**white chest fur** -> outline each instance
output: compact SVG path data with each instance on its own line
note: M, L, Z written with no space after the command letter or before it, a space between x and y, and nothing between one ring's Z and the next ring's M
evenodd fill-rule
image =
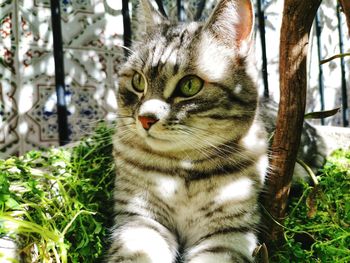
M146 216L152 217L158 221L165 222L167 228L177 231L186 244L193 244L199 239L209 226L212 214L217 213L233 215L231 214L238 214L245 209L248 204L253 210L256 204L257 191L256 182L247 174L242 173L223 176L198 180L189 181L182 175L170 174L168 175L153 171L139 171L133 166L133 175L138 174L138 178L134 178L135 182L142 182L142 188L133 190L133 197L129 197L129 201L128 210L139 213L142 212ZM166 219L157 218L159 210L163 216L166 208ZM129 167L124 165L125 168Z

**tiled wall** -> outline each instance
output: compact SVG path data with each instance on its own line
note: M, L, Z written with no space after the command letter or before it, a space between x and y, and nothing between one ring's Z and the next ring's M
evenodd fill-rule
M57 145L58 135L57 119L55 102L54 65L52 50L51 12L48 0L16 0L14 1L1 1L0 32L1 36L0 47L0 74L1 78L0 109L0 155L21 154L30 149ZM102 0L80 0L72 1L66 0L61 2L62 26L62 33L64 45L64 52L69 122L72 140L77 140L82 136L89 133L97 122L102 119L108 118L108 113L114 113L116 106L113 94L115 90L116 68L122 58L123 53L119 46L123 44L122 38L123 30L121 11L121 1L108 1L114 3L114 6L107 6L107 2Z
M55 101L54 68L52 41L50 0L0 0L0 158L15 154L21 154L33 148L42 148L58 144L58 132ZM114 95L116 87L116 71L123 57L123 51L120 47L123 43L123 24L121 12L121 0L61 0L62 34L64 45L65 67L70 130L72 140L77 140L83 136L90 133L97 122L103 119L113 119L116 106ZM278 101L278 38L283 1L271 0L266 2L266 31L270 95ZM334 0L324 0L322 4L322 15L321 20L323 27L324 57L338 53ZM324 66L327 92L327 109L339 105L340 76L338 60ZM309 65L312 73L308 97L309 103L308 111L318 110L317 86L318 72L316 47L313 41ZM184 1L185 18L191 19L196 11L197 0ZM165 5L171 17L176 14L175 0L166 0ZM261 73L260 39L257 34L257 70ZM208 16L216 0L207 0L204 16ZM137 0L130 2L130 10L134 12ZM345 36L345 51L349 51L349 42ZM131 16L135 19L135 11ZM349 64L347 59L347 69Z

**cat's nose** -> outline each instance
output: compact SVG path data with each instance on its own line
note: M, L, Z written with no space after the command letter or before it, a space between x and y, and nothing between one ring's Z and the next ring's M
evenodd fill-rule
M160 119L158 119L154 116L138 116L139 121L140 121L142 126L145 130L149 130L153 124L154 124Z

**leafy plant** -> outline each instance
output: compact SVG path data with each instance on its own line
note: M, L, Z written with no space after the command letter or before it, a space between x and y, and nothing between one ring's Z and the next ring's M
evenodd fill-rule
M285 244L271 257L271 262L350 262L350 154L350 150L338 150L330 156L318 176L318 185L311 186L305 182L300 182L300 186L302 190L300 196L291 198L289 206L289 212L284 224L284 232Z
M111 224L112 205L111 203L113 188L114 169L112 157L112 143L111 136L114 131L102 125L91 138L83 140L80 144L72 148L66 148L52 149L45 152L32 151L21 157L13 157L6 160L0 160L0 237L14 240L17 244L21 256L25 262L96 262L101 259L108 244L108 229Z

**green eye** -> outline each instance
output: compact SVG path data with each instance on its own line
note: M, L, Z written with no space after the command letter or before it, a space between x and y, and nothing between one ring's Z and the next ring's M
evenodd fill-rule
M145 89L146 83L144 78L140 73L136 72L135 72L132 78L132 85L134 89L138 92L143 92Z
M178 92L180 96L186 97L190 97L196 95L202 88L204 83L202 79L194 75L190 75L181 79L178 84Z

